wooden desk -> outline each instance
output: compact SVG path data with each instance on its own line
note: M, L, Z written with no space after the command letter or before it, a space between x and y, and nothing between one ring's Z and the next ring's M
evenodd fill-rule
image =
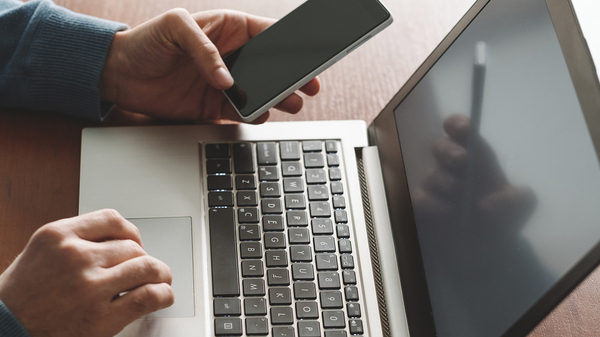
M0 271L4 270L25 245L29 237L39 226L54 220L77 215L81 129L92 124L61 116L13 111L0 111ZM299 115L291 116L278 113L272 115L272 120L364 119L369 124L389 100L470 6L474 0L389 0L385 2L396 18L392 26L322 74L323 89L321 95L306 100L305 107ZM300 4L303 0L165 0L161 1L105 0L100 1L78 0L54 0L59 4L78 12L127 23L134 26L173 7L185 7L191 12L220 8L238 9L255 14L279 18ZM596 336L600 334L600 270L596 270L533 331L530 336ZM132 123L116 118L106 124Z

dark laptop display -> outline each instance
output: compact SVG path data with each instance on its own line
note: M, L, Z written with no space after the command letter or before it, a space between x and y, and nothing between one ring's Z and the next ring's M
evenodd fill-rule
M413 271L419 270L427 285L425 292L403 284L411 325L411 301L429 302L430 307L420 302L421 311L412 309L412 315L432 316L432 328L417 331L442 337L502 336L537 303L563 279L580 260L596 246L600 237L600 169L593 140L546 2L542 0L491 0L411 90L392 107L399 140L414 219L414 229L422 257L422 265L415 267L418 262L406 262L406 251L399 249L399 264L413 264ZM407 233L406 224L396 217L393 221L396 233ZM384 161L384 174L389 183L392 170ZM396 246L401 247L407 239L398 239ZM401 185L402 171L394 183ZM420 292L424 296L412 295L411 291Z

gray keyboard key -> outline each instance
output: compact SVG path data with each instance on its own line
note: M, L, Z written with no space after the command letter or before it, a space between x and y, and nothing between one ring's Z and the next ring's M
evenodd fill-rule
M334 270L338 270L337 256L334 254L316 254L315 259L316 263L316 267L318 271L331 270L336 271Z
M359 301L358 288L354 286L349 286L344 289L346 301Z
M322 184L327 182L327 180L326 171L322 169L307 169L306 172L306 180L307 184Z
M247 223L258 223L259 221L259 216L258 209L256 208L239 208L238 211L238 221L240 224Z
M267 271L267 275L268 285L270 286L285 285L289 285L290 283L289 274L287 269L278 268L276 269L268 269Z
M287 220L287 224L289 227L294 226L308 226L308 219L307 215L305 211L288 211L286 214Z
M237 175L235 179L236 181L236 188L239 190L252 190L256 189L256 179L254 175Z
M327 186L325 185L311 185L307 187L308 193L308 199L311 201L325 201L329 199L329 195Z
M289 194L284 196L285 204L285 208L289 210L290 209L306 209L306 201L304 195L300 194Z
M239 239L243 241L255 241L260 240L261 236L260 227L257 225L240 225L239 228Z
M246 318L246 334L249 335L268 335L268 321L266 317L249 317L251 318Z
M354 334L362 335L364 332L362 322L360 319L354 319L349 321L350 331L351 334L356 335Z
M279 172L277 168L278 167L263 166L259 168L259 172L258 176L260 181L278 181L279 179Z
M339 166L340 163L339 158L337 154L328 154L327 156L327 160L328 166L333 167Z
M299 319L316 319L319 317L318 304L315 302L309 301L311 302L307 302L301 301L303 302L296 302L295 307L296 305L296 317Z
M352 253L352 248L351 241L346 239L341 239L338 241L339 253L345 254L343 253Z
M313 238L315 252L335 252L336 250L335 244L335 240L333 237L329 236L317 236Z
M302 170L301 163L299 162L284 162L281 164L282 176L285 177L293 177L302 176L303 172Z
M343 196L339 195L334 195L332 199L333 207L336 208L346 208L345 198Z
M207 176L207 189L210 190L232 190L233 188L233 181L231 176L229 175L222 175L220 176Z
M285 227L283 217L280 215L265 215L267 216L263 216L263 221L262 219L263 226L263 230L266 231L283 231Z
M335 222L338 223L347 223L348 221L348 219L347 214L345 210L335 210L334 214Z
M209 192L208 195L208 201L209 207L219 207L217 206L226 207L232 207L233 205L233 193L231 192Z
M315 283L311 282L295 282L293 286L294 292L294 297L296 300L307 299L317 299Z
M338 181L342 179L342 173L340 169L338 168L330 168L329 171L329 176L330 180L334 181Z
M286 248L285 234L284 233L276 232L268 232L264 234L264 241L265 249L277 249Z
M214 301L214 316L237 316L241 315L241 304L239 298L215 298Z
M265 298L246 298L244 301L244 312L246 316L258 315L263 316L267 314L267 309L266 302Z
M283 212L283 208L281 202L281 200L276 198L267 198L261 200L261 209L263 214L282 214Z
M293 142L281 142L280 145L280 154L281 160L298 160L300 159L300 155L299 142L291 141Z
M343 308L343 304L342 295L340 291L324 291L320 293L321 306L325 309L336 309Z
M304 182L302 178L284 178L283 180L284 188L284 192L287 193L297 193L304 192Z
M259 278L255 279L246 279L242 280L243 286L243 292L244 296L264 296L265 294L265 284L263 279Z
M246 261L242 261L242 276L245 277L261 277L264 275L264 271L263 262L260 260L244 260Z
M310 213L311 217L330 217L331 215L331 210L330 206L328 202L311 202L309 203Z
M331 219L312 219L311 222L312 231L313 235L332 235L333 233L333 225Z
M281 196L281 192L279 183L273 182L264 182L260 184L260 196L263 197L279 197Z
M328 329L329 328L345 328L346 324L345 319L344 312L340 310L337 310L333 311L323 311L322 315L323 323L324 328Z
M340 284L339 274L336 272L319 272L317 277L318 279L319 289L340 289L341 285Z
M255 173L255 160L253 151L251 143L239 143L233 145L234 165L234 169L236 174L247 173Z
M303 151L306 152L321 152L322 150L322 142L320 141L303 141L302 143Z
M360 304L358 303L348 303L346 307L347 307L348 318L349 317L353 318L357 318L361 317L361 313Z
M299 263L295 263L293 264L292 265L292 277L294 281L303 281L314 280L314 273L312 264Z
M267 267L284 267L288 266L287 256L287 252L284 250L270 250L265 252L266 259L266 263Z
M215 336L242 336L242 322L240 318L225 317L227 318L215 318Z
M210 240L213 293L214 296L239 296L238 265L235 214L233 208L210 208L209 213Z
M221 143L223 144L208 144L205 146L206 158L229 158L230 156L230 145L226 143Z
M274 288L269 288L269 303L272 305L291 305L292 302L290 289L286 287L272 287Z
M297 323L298 331L298 336L301 337L320 337L321 335L320 330L320 326L318 321L300 321Z
M337 226L336 224L337 236L339 238L348 238L350 237L350 233L349 226L347 225L342 224L338 224Z
M304 164L306 168L322 168L325 166L324 159L323 155L320 153L307 153L305 154L304 155Z
M228 174L232 173L231 168L231 164L229 159L212 159L206 161L206 170L207 174Z
M325 336L323 337L347 337L347 335L346 331L342 330L328 330L326 331L325 332Z
M292 228L288 230L288 239L290 244L308 244L310 243L310 239L309 232L307 228Z
M327 154L328 153L336 153L337 151L337 142L333 140L327 140L329 141L325 141L325 146Z
M301 246L295 245L290 247L290 251L291 259L292 262L311 262L312 260L312 250L310 246Z
M258 165L276 165L278 162L278 158L276 150L276 143L272 142L263 142L257 144L257 149L256 147L258 161Z
M356 284L356 275L354 271L352 270L346 270L342 271L342 278L343 282L345 285L349 285Z
M261 243L259 242L244 242L240 244L240 254L242 259L253 258L261 258L262 256L262 252ZM222 268L222 265L216 265L215 268Z
M258 206L258 200L257 193L254 191L241 191L237 193L236 197L237 201L237 206L240 207L247 207Z
M331 193L334 194L343 194L343 184L340 182L331 182Z
M293 312L291 307L274 307L270 309L271 319L271 323L274 325L291 325L294 321Z
M283 327L273 327L272 332L272 337L295 337L295 332L294 327L290 326L287 326Z

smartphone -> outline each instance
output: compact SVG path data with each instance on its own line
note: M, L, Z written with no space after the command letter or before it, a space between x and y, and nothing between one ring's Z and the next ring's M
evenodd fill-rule
M330 66L389 25L394 19L382 3L376 0L308 0L293 11L225 57L224 60L234 80L233 88L223 91L245 122L252 121L268 110Z

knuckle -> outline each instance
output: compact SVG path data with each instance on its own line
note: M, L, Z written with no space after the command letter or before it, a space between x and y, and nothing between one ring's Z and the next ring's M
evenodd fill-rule
M44 245L48 243L56 243L61 241L64 239L65 235L61 229L60 226L55 223L51 223L41 227L32 235L31 242L37 246L40 245Z
M149 256L145 256L140 259L142 264L140 268L145 276L150 279L156 281L161 281L169 277L171 273L170 269L164 263L157 259L153 257Z
M168 11L164 14L164 19L169 23L173 23L177 24L182 22L187 19L190 15L189 11L183 8L175 8Z
M128 239L124 240L123 239L124 248L126 251L131 252L133 256L143 256L147 254L145 250L136 242L132 240Z

